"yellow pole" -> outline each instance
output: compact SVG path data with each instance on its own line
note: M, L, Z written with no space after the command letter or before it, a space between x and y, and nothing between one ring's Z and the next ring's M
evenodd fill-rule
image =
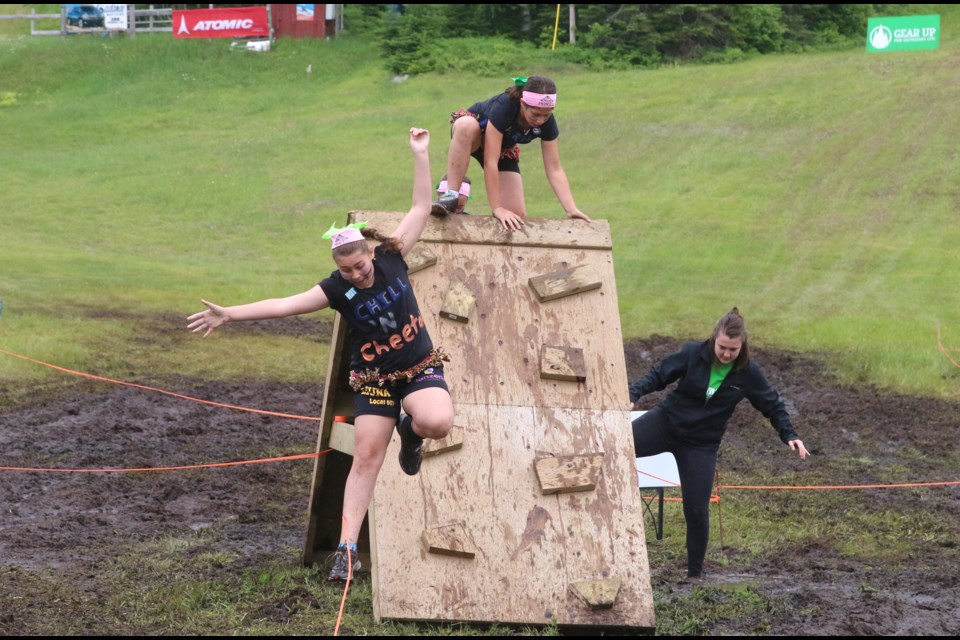
M555 30L551 49L554 50L556 45L558 32L560 15L561 6L559 3L557 6L556 20L555 25Z

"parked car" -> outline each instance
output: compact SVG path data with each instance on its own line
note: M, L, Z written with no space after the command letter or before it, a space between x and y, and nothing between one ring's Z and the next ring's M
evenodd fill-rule
M105 24L103 10L99 7L92 5L69 5L66 15L67 26L75 25L81 28L94 27L104 27Z

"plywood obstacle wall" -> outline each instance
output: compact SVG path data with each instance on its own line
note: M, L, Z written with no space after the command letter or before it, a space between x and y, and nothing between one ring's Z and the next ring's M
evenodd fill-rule
M455 426L445 441L427 441L421 474L406 477L396 463L400 438L395 434L381 472L361 544L369 545L375 618L382 619L540 624L652 632L654 615L644 532L629 423L627 380L613 266L611 233L607 222L531 219L522 231L506 232L493 217L454 216L430 219L418 245L407 257L412 283L433 342L452 357L444 370L456 410ZM333 415L352 416L352 393L346 384L349 360L343 323L335 322L318 448L341 451L319 458L315 469L304 561L311 563L337 544L343 488L352 446L352 426L332 419ZM353 211L351 221L364 220L388 234L396 227L403 214Z

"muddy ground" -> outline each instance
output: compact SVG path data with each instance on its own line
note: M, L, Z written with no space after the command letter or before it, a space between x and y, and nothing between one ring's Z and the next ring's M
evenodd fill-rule
M235 571L273 561L289 562L303 541L312 460L216 469L130 474L76 474L0 471L0 634L32 635L54 616L72 620L66 633L177 633L175 628L128 627L103 615L98 605L113 597L100 575L120 555L134 553L139 545L177 531L216 531L208 550L236 553L245 559L223 570ZM960 488L882 489L804 498L806 504L832 504L827 515L810 507L825 528L842 521L844 498L851 510L895 515L917 523L909 534L885 543L903 547L896 562L854 560L827 532L823 540L766 557L738 549L735 531L729 532L722 550L713 539L706 562L718 589L745 582L776 606L746 610L689 630L712 634L955 634L960 631ZM135 389L65 379L35 392L33 397L0 413L0 466L86 469L173 466L308 453L315 447L317 424L219 409ZM800 433L815 456L807 471L812 484L853 484L958 480L957 445L960 405L837 385L818 362L795 354L757 350L754 355L786 400ZM732 477L742 474L774 484L785 469L797 466L759 415L745 403L736 412L721 451L720 468ZM319 387L222 381L213 385L170 376L137 381L227 403L306 415L321 413ZM690 588L676 585L685 561L652 542L649 552L658 607L693 606ZM631 380L681 344L674 339L655 337L624 345ZM789 508L793 495L771 497L759 517L775 518ZM50 600L57 581L69 582L77 595Z

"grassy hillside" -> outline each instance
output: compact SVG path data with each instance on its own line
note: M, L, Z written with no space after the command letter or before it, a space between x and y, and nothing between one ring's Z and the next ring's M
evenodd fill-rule
M382 70L373 44L349 38L324 42L283 41L268 55L231 50L227 41L176 42L166 36L27 38L0 38L0 208L3 232L0 236L0 347L80 369L140 377L173 371L211 378L240 376L312 381L323 375L324 353L304 358L301 339L281 336L224 334L203 342L183 333L181 318L197 309L200 296L228 304L305 290L332 268L320 233L351 208L407 208L410 170L405 128L421 124L434 130L433 173L443 172L449 111L502 91L508 77L429 76L394 85ZM760 345L818 353L845 379L945 398L957 398L957 370L935 349L938 323L949 346L960 346L960 311L951 276L960 270L956 217L958 160L957 10L942 9L945 38L939 51L877 55L856 51L761 58L735 65L598 73L548 63L518 71L549 73L560 85L561 155L581 209L612 222L624 335L704 336L729 306L739 305ZM538 148L523 149L528 207L535 215L560 216L561 211L543 176ZM0 357L0 379L22 383L49 375L42 369ZM471 208L486 211L482 189Z
M561 155L580 208L613 224L618 293L625 336L704 337L720 314L737 303L768 358L763 368L801 414L796 423L815 456L802 463L784 450L755 411L738 411L721 451L722 485L852 485L951 480L958 467L956 447L942 446L942 435L955 426L956 401L958 372L935 348L938 323L948 346L960 347L960 318L953 279L958 270L958 61L960 10L940 7L945 35L939 52L875 55L854 51L760 58L738 64L597 74L543 59L514 70L551 74L560 84ZM333 269L323 231L353 208L406 209L411 195L406 127L423 124L434 131L433 174L442 173L449 111L501 91L509 79L465 74L420 77L395 85L382 69L373 43L347 37L335 42L282 42L268 55L230 49L227 41L175 42L166 36L25 38L26 23L0 23L0 348L75 368L241 404L310 414L328 355L315 318L226 330L206 342L185 332L184 316L198 309L200 296L228 304L302 291ZM321 569L298 568L309 466L307 462L227 471L132 475L0 473L5 519L0 535L4 588L0 588L0 634L330 634L342 595ZM956 579L941 567L956 565L956 501L950 488L777 492L726 491L714 519L709 560L722 580L703 589L675 586L685 558L681 507L668 503L664 540L647 533L659 633L956 635ZM8 464L139 467L301 453L314 445L315 431L219 412L200 415L187 403L162 404L149 394L49 392L73 383L64 375L0 354L0 434ZM471 628L372 622L371 581L363 577L350 593L343 634L478 634ZM539 149L526 147L523 161L529 207L536 216L563 215L543 176ZM676 339L651 338L630 344L632 373L676 348ZM846 380L880 387L844 389L820 366L780 350L804 351ZM482 188L471 210L487 211Z

